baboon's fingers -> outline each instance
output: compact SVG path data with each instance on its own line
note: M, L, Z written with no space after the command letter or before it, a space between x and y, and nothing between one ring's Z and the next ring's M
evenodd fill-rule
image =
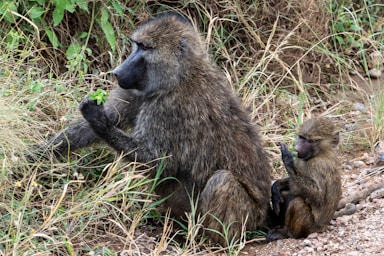
M91 125L96 123L99 124L106 123L107 121L106 115L105 113L104 106L102 105L97 105L97 102L88 97L82 101L79 106L79 108L83 116Z
M293 171L294 171L294 160L293 155L289 150L286 144L282 143L280 143L281 147L281 153L283 162L288 172Z
M280 211L280 203L283 203L284 201L284 199L281 194L280 188L277 181L272 185L271 190L272 197L271 198L272 202L272 206L274 211L276 214L277 215L279 215Z
M281 200L275 198L274 200L274 195L272 198L272 206L274 211L277 216L279 215L280 211L280 205L279 201Z

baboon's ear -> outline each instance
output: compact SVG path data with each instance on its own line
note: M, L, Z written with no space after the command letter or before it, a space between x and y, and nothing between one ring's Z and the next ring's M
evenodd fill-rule
M332 145L336 148L338 145L340 141L340 134L341 133L337 132L332 136Z

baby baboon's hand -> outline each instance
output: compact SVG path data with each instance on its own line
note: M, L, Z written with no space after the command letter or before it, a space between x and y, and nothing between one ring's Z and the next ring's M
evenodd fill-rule
M271 192L272 196L271 198L272 202L272 206L274 211L277 216L280 214L280 204L283 203L284 203L284 199L281 194L280 189L277 182L274 182L271 188Z
M281 148L281 153L283 162L288 173L290 174L293 172L294 172L295 167L294 166L294 160L293 155L288 149L287 145L281 142L280 144Z

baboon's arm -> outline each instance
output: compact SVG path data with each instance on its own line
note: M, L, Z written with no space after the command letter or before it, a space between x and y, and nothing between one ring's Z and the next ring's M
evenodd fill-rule
M289 178L284 178L286 179L280 179L275 181L271 187L271 192L272 196L271 198L272 202L272 206L274 211L276 215L279 215L280 211L280 204L283 203L284 203L284 198L281 193L283 191L289 191Z
M68 127L60 132L48 142L47 149L52 149L55 155L62 155L79 148L81 148L91 144L98 139L96 135L90 127L88 123L82 118L81 118L71 123L70 123Z
M83 101L80 105L80 109L83 116L87 121L89 125L93 131L98 137L102 139L117 151L125 154L125 156L131 161L135 161L146 162L149 160L142 158L147 155L148 149L143 148L136 140L128 135L112 122L107 114L106 109L101 105L99 105L94 101L88 98ZM131 154L134 150L137 154L138 158Z
M288 149L287 145L281 142L280 144L281 150L282 159L287 172L290 176L296 174L296 170L294 164L294 160L293 155Z
M32 161L38 158L43 157L47 158L51 150L56 156L61 155L65 155L71 151L87 146L99 141L101 140L96 134L87 121L82 117L70 123L67 128L59 132L59 133L46 143L36 146L32 150L26 157ZM106 103L104 104L105 114L113 124L121 129L126 129L132 126L135 120L139 107L140 102L139 97L128 90L125 90L121 88L116 88L111 93Z
M306 197L310 198L311 202L315 203L316 202L321 203L319 198L312 196L322 194L321 187L318 183L309 176L303 173L301 169L296 167L295 164L293 154L289 151L287 146L283 143L280 143L281 147L281 151L282 157L283 162L291 180L292 185L290 189L293 194L295 194L298 188L300 192L300 195Z

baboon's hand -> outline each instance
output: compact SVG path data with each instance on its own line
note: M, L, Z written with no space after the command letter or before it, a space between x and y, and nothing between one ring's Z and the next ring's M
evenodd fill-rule
M279 187L278 182L274 182L271 188L271 192L272 196L271 198L272 202L272 206L275 213L278 216L280 212L280 203L283 203L284 201L283 196L282 198L281 192Z
M83 116L94 129L97 128L101 129L106 127L109 123L109 121L106 115L106 113L103 105L97 105L97 102L94 100L92 100L88 97L81 102L79 107L81 112Z
M271 242L277 240L286 238L286 236L279 231L281 230L275 229L271 229L273 230L269 230L266 236L266 238L267 242Z
M290 174L295 171L294 162L293 154L289 151L287 145L281 142L280 144L281 148L281 153L283 162L288 173Z

